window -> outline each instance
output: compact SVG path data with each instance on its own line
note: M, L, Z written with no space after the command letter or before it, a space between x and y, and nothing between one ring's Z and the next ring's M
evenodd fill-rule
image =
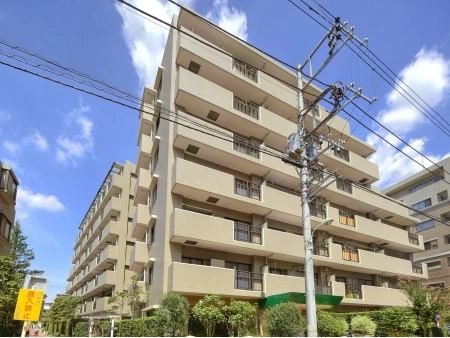
M422 201L414 204L410 206L414 209L419 210L429 206L431 206L431 198L429 198L427 199Z
M238 270L241 271L245 271L250 272L251 270L251 264L239 263L226 261L225 264L225 268Z
M199 265L203 265L203 261L204 260L195 258L187 257L182 257L182 263L191 264Z
M434 177L423 182L409 189L409 193L412 193L425 187L439 181L443 179L442 177L438 176L439 177Z
M441 260L437 260L439 261L435 261L426 263L428 271L442 270L441 269Z
M440 283L426 284L426 286L430 288L433 287L435 289L436 289L440 290L445 288L444 283L445 282L438 282Z
M152 162L152 173L155 170L158 162L159 150L157 150L153 157Z
M450 234L446 235L444 235L444 243L446 244L450 244Z
M153 243L155 239L155 227L154 225L150 231L150 243Z
M270 274L286 275L288 274L286 269L280 269L272 268L269 270Z
M435 239L430 241L424 242L424 246L425 250L429 250L438 248L438 241L439 240Z
M339 180L336 182L337 188L338 189L348 193L352 194L352 186L351 182L341 181L343 180Z
M424 231L425 230L435 227L435 221L432 219L428 219L430 220L424 221L420 223L415 226L416 232Z
M157 197L157 185L156 185L151 194L151 205L153 206L155 204Z
M149 268L148 271L148 284L152 284L153 282L153 266Z

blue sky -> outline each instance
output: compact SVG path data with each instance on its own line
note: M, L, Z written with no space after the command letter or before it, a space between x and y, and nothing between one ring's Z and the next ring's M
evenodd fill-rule
M0 161L12 165L20 181L16 219L20 221L36 256L32 267L45 270L49 280L49 299L64 292L79 224L113 162L135 161L137 150L136 140L138 123L138 112L1 65L0 66ZM160 63L167 30L124 9L111 0L88 1L43 0L0 2L0 39L87 74L140 97L144 82L153 85L156 68ZM450 49L449 2L436 0L418 2L381 0L361 2L343 0L319 2L330 12L355 27L355 35L362 39L368 36L370 49L444 118L449 119ZM325 33L324 29L286 0L209 1L191 0L186 2L193 9L265 51L292 65L303 62ZM365 96L378 96L378 100L368 112L435 162L450 153L448 137L394 91L351 51L345 47L318 78L326 83L341 81L345 84L355 81L355 87L363 87ZM380 165L381 186L393 183L421 168L381 142L359 125L354 133L381 150L372 159ZM167 21L178 9L162 0L135 0L134 4ZM33 68L0 54L0 60L29 69ZM0 44L0 51L20 55L17 51ZM366 117L362 121L373 129L379 131L379 127ZM313 0L307 0L323 16L328 16ZM370 107L361 100L357 103L366 110ZM363 116L355 109L352 114L359 119ZM312 65L316 67L322 62L319 57ZM356 122L350 119L351 130L355 128ZM299 0L293 0L296 4L305 8ZM409 151L421 162L420 156ZM399 143L391 135L392 142ZM386 137L386 131L379 132Z

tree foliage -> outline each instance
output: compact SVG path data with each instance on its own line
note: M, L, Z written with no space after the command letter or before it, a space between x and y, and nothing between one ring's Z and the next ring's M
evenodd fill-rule
M237 301L232 299L229 305L223 307L223 311L225 315L228 332L230 337L235 335L235 333L239 337L245 334L254 327L255 319L257 311L256 307L248 302L244 301Z
M416 317L416 321L419 326L419 336L430 336L431 332L431 328L435 323L435 317L438 313L444 318L449 316L449 307L450 303L449 290L446 288L435 288L431 286L421 286L410 279L406 280L399 279L399 282L401 289L408 298L412 306L412 310Z
M415 316L411 309L406 307L390 307L383 310L384 313L380 321L377 326L383 328L387 336L394 337L410 337L414 335L418 328Z
M31 263L34 259L34 255L33 250L28 248L27 237L23 233L19 222L16 222L11 231L10 238L10 256L0 256L0 336L12 336L20 329L22 322L13 320L14 312L19 290L23 285L26 275L40 275L44 271L30 269Z
M210 337L214 336L216 325L225 321L225 317L223 313L223 308L225 303L219 295L205 295L192 309L192 313L193 317L199 321L205 330L206 336Z
M76 317L76 312L78 308L82 301L82 299L77 296L62 295L56 297L49 311L45 314L45 318L44 322L49 324L64 323L68 330L70 335L72 334L71 329L73 327L73 323Z
M169 293L165 294L162 300L160 308L156 310L155 314L157 323L162 330L162 335L174 337L177 336L186 336L188 331L188 326L190 314L189 303L186 297L170 291Z
M269 332L270 336L286 337L301 336L304 330L304 323L302 320L301 313L296 304L291 302L282 303L268 309L264 317L265 321L265 325Z
M146 292L137 284L139 276L135 275L130 278L132 283L129 289L124 291L116 292L115 294L108 298L108 304L114 304L108 311L107 313L119 315L121 319L125 315L134 318L139 307L142 302L142 297L147 295L148 293ZM127 305L129 305L129 309L126 309Z

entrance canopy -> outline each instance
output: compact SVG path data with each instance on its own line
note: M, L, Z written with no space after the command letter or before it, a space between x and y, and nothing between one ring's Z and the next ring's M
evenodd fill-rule
M267 298L259 300L259 308L263 309L274 306L281 303L292 302L297 304L300 309L306 309L306 297L305 293L291 292L286 293L278 294L269 296ZM315 294L316 308L323 309L327 309L335 307L340 304L344 296L338 296L319 294Z

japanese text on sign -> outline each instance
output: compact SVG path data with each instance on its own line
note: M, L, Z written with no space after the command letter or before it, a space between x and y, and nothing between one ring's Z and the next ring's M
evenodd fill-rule
M14 320L35 321L39 320L44 297L44 290L24 289L20 289L16 305L14 316Z

